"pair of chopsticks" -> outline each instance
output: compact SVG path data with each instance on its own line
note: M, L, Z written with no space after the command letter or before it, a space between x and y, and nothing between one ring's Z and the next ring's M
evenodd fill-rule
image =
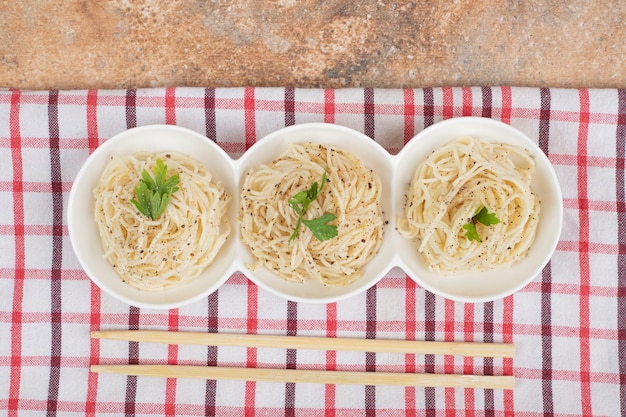
M419 341L401 340L361 339L295 336L251 335L216 333L149 331L144 330L128 331L95 331L91 333L91 338L127 341L198 345L321 350L426 354L438 354L464 356L509 358L515 356L514 344L496 343ZM500 389L513 389L515 384L514 376L469 375L455 374L422 374L378 372L304 370L290 369L244 368L208 366L160 365L91 365L91 372L129 375L174 378L226 379L235 380L285 382L302 382L336 384L387 385Z

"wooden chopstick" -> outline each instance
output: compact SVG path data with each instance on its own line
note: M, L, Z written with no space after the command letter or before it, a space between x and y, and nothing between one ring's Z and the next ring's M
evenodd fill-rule
M481 357L496 357L509 358L515 356L515 348L513 344L501 343L419 341L403 340L363 339L268 335L186 332L155 331L149 330L115 330L111 331L91 331L91 338L144 342L175 344L193 344L198 345L221 346L259 347L272 348L293 348L319 350L343 350L365 352L385 352L427 354L440 354Z
M421 386L422 387L446 387L500 389L514 389L516 379L512 376L492 376L449 374L424 374L377 372L342 371L280 369L223 367L209 366L166 365L91 365L91 372L102 373L172 378L221 379L254 381L337 384Z

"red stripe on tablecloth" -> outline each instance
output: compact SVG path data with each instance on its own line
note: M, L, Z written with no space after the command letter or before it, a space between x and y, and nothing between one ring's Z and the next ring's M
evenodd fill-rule
M165 88L165 124L176 125L176 91L175 87Z
M413 89L403 89L404 117L404 128L403 132L404 144L406 144L415 134L415 93Z
M599 327L590 327L589 331L591 339L618 340L618 330ZM575 296L579 294L577 284L552 284L553 295L562 295ZM570 337L577 332L578 327L574 325L551 325L552 336ZM79 324L89 321L90 313L63 313L62 318L63 323L72 324ZM541 334L542 329L541 324L514 324L514 334ZM119 327L128 326L128 322L121 314L102 314L101 320L109 325ZM593 297L603 297L613 300L618 296L618 289L611 287L596 287L592 287ZM31 323L51 320L50 313L42 312L22 313L22 321ZM341 321L341 327L343 332L361 332L365 330L364 321ZM286 324L282 321L268 320L259 321L259 328L272 332L285 328ZM236 329L245 328L245 318L238 319L220 318L220 327ZM196 327L205 325L205 321L195 317L181 316L178 321L186 327ZM405 324L402 320L395 322L385 322L385 332L403 333L405 329ZM147 326L160 326L167 317L160 315L142 317L142 323ZM298 326L300 330L318 330L319 322L300 319ZM523 291L530 293L540 293L542 286L538 281L528 285ZM0 320L9 321L12 316L11 312L0 313ZM426 332L425 323L417 323L416 332ZM503 324L494 324L492 330L496 333L502 332ZM487 331L487 328L475 323L475 332ZM444 326L444 321L433 321L433 326L440 328ZM463 331L463 323L458 323L454 331ZM7 359L6 364L10 364L11 360Z
M486 343L494 343L494 325L493 320L494 306L494 302L487 302L483 304L483 341ZM483 394L484 398L485 417L493 417L495 413L494 390L484 390ZM488 357L484 359L484 364L483 371L485 375L494 375L494 358Z
M21 151L21 137L19 111L20 113L20 100L21 92L13 91L11 95L11 104L9 118L9 127L11 138L11 151L13 170L13 209L15 244L15 270L11 320L11 365L9 387L9 395L7 407L10 416L16 416L19 406L21 371L22 334L22 305L24 293L25 263L24 218L24 201L22 189L23 169L23 163Z
M444 119L448 119L454 117L454 91L452 87L445 87L441 89L443 94L442 101L443 99L442 114Z
M444 339L447 341L455 341L455 304L453 300L444 299ZM449 413L456 409L455 396L455 388L445 388L444 392L446 415L454 415ZM444 373L454 373L454 357L451 355L444 355Z
M502 107L501 121L505 123L509 124L511 123L512 101L512 91L510 86L504 86L500 88L501 93Z
M591 375L591 382L599 384L619 384L621 378L614 372L606 371L608 372L593 372ZM577 385L580 381L580 375L578 371L574 370L564 370L554 369L552 374L555 381L565 381L575 383L571 385ZM543 371L539 368L518 368L516 371L516 376L521 380L541 380L543 377ZM573 398L576 394L571 392ZM568 406L572 404L559 404ZM582 415L580 412L577 416Z
M514 302L514 296L509 296L504 298L503 303L503 311L502 330L503 342L508 343L513 343ZM508 87L502 87L502 121L509 124L511 123L512 105L512 90ZM514 399L513 390L505 390L503 394L504 412L505 417L514 416ZM513 375L513 358L503 358L503 371L505 375Z
M404 281L405 295L405 340L416 340L416 329L417 325L416 320L416 292L417 286L414 280L406 276ZM416 411L415 407L416 403L416 387L406 387L404 391L405 393L405 416L416 416ZM404 360L405 364L404 373L416 373L416 354L405 354Z
M62 311L61 294L61 285L63 234L63 201L60 154L59 143L60 139L58 109L58 102L59 92L53 89L49 94L48 115L50 166L50 173L52 192L52 219L53 230L51 243L52 247L52 259L50 281L50 299L51 317L50 324L51 328L50 367L47 408L48 413L55 412L59 395L61 359L62 351L62 325L61 315Z
M544 411L552 411L554 406L552 380L553 381L552 373L553 369L552 362L552 345L553 329L551 324L552 312L552 292L551 271L549 266L542 271L541 294L541 338L542 360L542 377L541 381L542 389L542 407ZM547 155L549 151L550 119L551 97L550 90L543 87L540 91L540 104L541 108L539 124L538 140L538 144L542 151Z
M514 317L514 296L512 295L504 298L503 303L502 332L502 338L504 343L513 343L513 337L514 331L513 327ZM505 390L503 394L504 411L504 415L514 417L514 401L513 390ZM503 358L503 375L513 375L513 358Z
M337 307L336 303L332 303L326 305L326 337L333 338L337 337ZM325 399L324 403L326 411L325 414L326 417L335 417L336 395L335 384L326 384L324 390ZM337 362L336 351L332 350L326 351L326 361L325 370L337 370Z
M472 116L473 112L473 96L471 87L462 87L462 116Z
M568 111L556 109L552 109L551 114L551 118L552 122L567 122L578 123L579 111ZM534 120L539 117L540 110L535 108L523 107L512 108L512 117L517 119ZM617 115L608 113L589 113L589 122L594 124L603 125L612 125L616 124Z
M335 123L335 91L332 89L324 89L324 123Z
M33 192L52 193L52 185L48 182L43 183L39 182L21 181L21 192ZM12 192L15 186L13 181L0 181L0 191L7 192ZM68 192L71 190L72 182L64 182L60 183L62 193L63 192Z
M588 254L601 254L616 255L624 252L625 248L624 243L618 244L592 243L589 243L588 248ZM562 240L557 245L557 250L562 251L574 252L578 252L580 248L580 242L576 241L568 241ZM605 210L609 212L613 212L615 210Z
M100 330L101 322L101 317L100 313L101 305L101 294L99 288L92 282L90 286L90 313L89 322L91 331ZM85 410L87 416L95 416L96 412L96 408L98 388L98 374L96 373L88 372L88 379ZM98 364L100 357L100 342L98 338L90 338L90 364Z
M580 249L579 253L580 275L580 353L581 387L581 400L582 414L587 415L592 415L590 376L590 350L589 329L590 325L589 308L590 285L589 244L589 214L587 202L588 177L587 172L587 146L589 122L589 91L582 88L579 92L580 104L580 114L577 151L578 155L578 186L579 210L579 235Z
M177 378L167 378L165 390L165 415L170 416L176 415L176 394ZM168 330L173 331L177 331L179 328L179 323L178 310L173 308L168 315ZM178 356L179 346L176 344L168 344L168 364L176 364L178 361Z
M248 281L247 286L248 293L247 300L247 313L246 326L248 334L256 334L258 329L258 288L252 283ZM247 416L255 416L255 411L256 383L252 381L247 381L245 385L245 398L244 402L245 414ZM247 358L246 363L247 367L252 368L257 366L257 348L250 347L246 349Z
M328 304L326 308L326 335L331 338L337 336L337 308L336 304ZM330 366L329 370L335 369L336 363L326 362Z
M205 120L205 135L210 139L217 142L216 110L216 100L215 95L216 91L215 88L206 88L204 91L204 100L203 100Z
M22 136L21 139L22 148L43 149L47 149L49 137L40 137L36 136L34 137ZM85 137L76 138L64 137L63 144L62 142L63 149L72 149L85 150ZM0 137L0 148L10 148L10 137Z
M246 149L250 148L256 141L256 133L255 110L255 89L251 87L244 88L244 113L245 135L245 141Z
M97 148L100 142L98 135L98 118L97 103L98 101L97 90L89 90L87 98L87 129L89 148L90 154ZM100 289L92 282L90 286L90 305L89 326L90 330L100 330L101 321L100 312L101 304ZM85 414L88 416L96 416L96 404L98 397L98 374L90 371L87 376L87 396L85 400ZM98 363L100 359L100 339L94 338L89 340L89 363L94 364Z
M607 168L614 169L616 165L620 163L620 158L622 164L624 159L624 158L603 157L593 156L586 156L586 162L588 167ZM558 154L550 153L550 162L554 165L576 166L578 163L578 155L574 154Z
M626 169L625 163L626 157L626 89L618 89L618 124L616 130L616 193L618 224L617 236L620 249L617 256L618 298L618 303L616 315L616 320L618 327L618 352L626 352L626 320L623 319L626 317L626 185L624 181ZM621 390L620 393L620 405L621 415L626 415L626 379L626 355L621 354L618 359Z
M86 111L87 119L87 130L89 151L90 155L99 145L99 140L97 120L98 92L98 90L88 90L87 95L87 107Z
M474 304L470 303L467 303L463 305L464 311L464 321L463 325L464 329L464 341L470 342L474 341L474 334L475 330L474 325L475 321ZM464 389L465 408L470 414L468 415L473 415L475 399L475 390L470 388ZM463 373L469 375L474 374L474 359L471 357L465 357L463 360Z

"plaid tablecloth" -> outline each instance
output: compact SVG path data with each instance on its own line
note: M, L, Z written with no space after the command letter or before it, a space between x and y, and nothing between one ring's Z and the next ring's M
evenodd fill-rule
M625 187L626 90L562 89L501 87L397 89L393 90L363 89L336 90L276 88L181 88L109 91L0 91L0 414L17 415L268 415L345 416L368 415L496 415L613 416L626 415L626 210ZM269 294L237 273L206 299L173 311L153 311L129 307L102 293L82 272L68 238L65 206L73 179L90 152L109 137L131 127L159 123L177 124L207 135L235 158L263 135L287 125L312 121L341 124L362 131L395 153L416 133L441 119L468 115L499 119L523 131L539 144L555 167L564 194L564 226L554 258L536 279L522 291L497 302L466 304L445 300L420 288L397 268L367 292L336 304L314 305L289 302ZM162 345L89 339L89 331L103 329L156 329L363 338L513 342L518 350L514 359L466 358L450 356ZM517 383L515 390L428 388L248 382L115 376L89 373L90 363L161 363L311 369L515 375Z

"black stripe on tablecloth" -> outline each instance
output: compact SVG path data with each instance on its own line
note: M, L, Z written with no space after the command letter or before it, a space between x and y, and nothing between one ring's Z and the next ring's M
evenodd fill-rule
M434 124L434 89L430 87L423 89L423 96L424 101L423 105L424 111L424 129Z
M295 124L295 88L285 88L284 95L285 126L291 126Z
M494 327L493 323L494 313L493 315L494 307L494 302L486 302L483 306L483 320L484 326L483 335L483 341L486 343L494 343ZM484 390L484 402L485 416L490 417L495 416L495 409L494 390ZM493 375L494 363L494 359L490 357L487 357L483 359L484 361L484 375Z
M205 135L210 139L215 142L217 139L216 114L215 97L216 88L206 88L204 91L204 102L205 124Z
M219 329L219 296L218 298L219 289L208 296L207 327L207 331L210 333L217 333ZM212 379L206 381L205 396L205 416L216 416L216 403L217 381ZM217 346L207 346L207 366L217 366L218 350Z
M428 291L424 291L424 313L425 329L424 340L429 341L435 341L435 336L436 318L435 314L436 310L436 298L434 294ZM424 98L424 129L434 124L434 92L433 88L426 88L423 90ZM424 387L424 396L426 412L426 416L432 416L436 415L436 389L433 387ZM435 356L431 354L424 355L425 373L435 373Z
M125 415L135 415L135 406L137 386L137 376L127 376L125 399ZM136 102L136 90L130 88L126 93L126 106L125 110L126 116L126 128L130 129L137 126ZM128 322L129 330L138 330L139 326L139 319L140 313L139 308L131 306L129 309L129 315ZM129 351L128 356L129 360L129 364L137 364L139 359L139 346L138 342L129 342Z
M484 322L483 341L486 343L494 343L494 332L493 320L494 302L486 302L483 306L483 324ZM487 118L492 118L492 87L481 87L482 109L481 116ZM484 402L485 416L490 417L495 415L495 411L494 390L484 390ZM494 361L492 357L484 358L484 375L493 375Z
M618 253L617 257L618 297L617 319L618 331L618 357L620 376L620 408L622 416L626 415L626 306L626 195L624 179L626 169L625 165L626 157L626 89L618 89L618 119L616 135L616 193L618 224Z
M285 383L285 416L292 417L296 415L295 394L296 383L291 382ZM297 303L292 301L287 301L287 336L296 336L297 332L297 320L298 316L297 311ZM296 349L291 348L286 350L286 369L296 369L297 355Z
M126 90L125 114L126 112L126 128L129 129L133 128L137 126L136 103L136 90L132 89Z
M376 318L377 320L376 307L377 294L376 285L368 289L366 293L366 339L376 339ZM366 417L374 417L376 414L376 389L375 385L365 385L365 401ZM376 368L376 352L366 352L365 357L365 368L367 372L375 372Z
M375 119L374 90L371 88L364 88L364 134L375 140ZM376 338L376 286L369 288L366 294L366 339L372 339ZM374 416L376 412L376 389L374 385L365 385L365 400L366 416ZM366 352L365 356L366 366L366 371L370 372L374 372L376 368L376 354L373 352Z
M426 341L435 341L436 325L436 296L429 291L424 291L424 324L425 328L424 339ZM424 401L426 412L426 416L430 417L437 415L436 398L436 389L433 387L424 387ZM424 357L424 373L435 374L435 355L431 354L426 354Z
M554 401L553 397L552 376L552 339L551 316L551 292L552 288L551 275L551 265L550 263L542 270L541 295L541 337L542 359L542 394L543 408L544 412L551 414L553 410ZM550 112L551 100L550 88L540 88L540 115L538 137L538 145L547 156L549 151L550 122L551 110Z
M481 87L482 105L482 111L481 113L482 117L491 118L492 116L492 87Z
M373 139L375 139L375 112L374 93L374 89L370 88L364 88L364 134Z
M58 99L59 91L53 90L48 93L48 122L52 197L52 252L51 279L51 351L47 411L48 416L56 415L60 380L62 333L62 319L61 284L63 233L63 196L59 140Z

